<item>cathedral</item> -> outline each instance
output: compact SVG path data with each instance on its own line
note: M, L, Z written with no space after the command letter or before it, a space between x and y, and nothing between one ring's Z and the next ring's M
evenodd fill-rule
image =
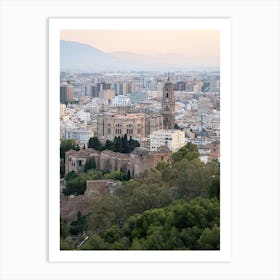
M126 134L134 138L139 139L146 137L150 137L148 136L155 131L162 129L173 129L175 124L175 99L173 85L168 76L168 78L163 88L161 106L161 110L160 114L147 114L141 113L135 114L122 114L102 113L98 115L97 120L97 131L98 137L103 137L106 139L114 139L115 136L120 136Z

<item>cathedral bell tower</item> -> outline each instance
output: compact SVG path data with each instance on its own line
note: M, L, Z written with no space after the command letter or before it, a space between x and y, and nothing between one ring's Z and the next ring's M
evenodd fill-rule
M166 129L173 129L175 124L175 98L174 93L173 84L168 77L167 81L164 86L163 88L163 92L161 108L161 113L163 117L163 128Z

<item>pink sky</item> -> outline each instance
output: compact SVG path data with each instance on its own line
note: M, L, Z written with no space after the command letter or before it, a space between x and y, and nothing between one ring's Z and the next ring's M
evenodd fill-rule
M61 40L74 41L90 45L105 52L128 52L147 55L156 54L179 54L188 57L196 58L198 60L210 61L219 65L220 39L219 31L215 30L61 30Z

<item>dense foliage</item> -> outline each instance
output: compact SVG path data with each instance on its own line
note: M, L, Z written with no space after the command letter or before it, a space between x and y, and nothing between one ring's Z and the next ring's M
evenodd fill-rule
M86 171L88 172L82 172L84 173L77 174L73 171L67 174L65 177L66 186L63 190L64 195L83 195L86 189L86 181L89 180L93 180L110 179L122 181L129 180L130 178L130 172L125 173L120 171L109 172L97 170L95 169L90 169Z
M60 144L60 158L65 160L65 152L72 150L74 150L79 151L80 149L79 147L74 140L70 139L65 139L67 140L62 140Z
M87 243L81 249L99 250L97 249L110 250L203 250L218 250L220 245L219 236L220 236L219 221L219 203L218 199L208 199L199 197L188 202L181 200L175 201L167 207L148 210L141 214L130 216L124 224L120 226L115 224L106 230L99 234L96 233L92 235Z
M89 139L88 146L90 148L101 151L106 150L110 150L115 152L124 153L128 153L132 152L135 148L140 146L140 143L136 140L131 137L128 139L126 134L122 136L115 137L113 141L107 139L105 145L102 145L102 144L97 137L93 137Z
M197 146L190 142L185 145L185 146L181 148L175 154L174 152L172 157L174 162L180 161L182 159L186 159L191 160L199 157L199 152Z
M163 161L159 162L156 168L150 171L145 177L131 180L124 181L113 196L108 193L94 200L92 207L91 214L87 216L85 227L89 239L78 249L111 250L181 250L218 250L220 242L220 232L219 223L220 207L219 203L220 195L220 162L214 161L205 164L198 159L199 154L196 146L190 143L173 154L171 162ZM106 173L91 169L79 175L69 173L66 177L67 186L69 182L77 180L83 181L87 177L98 179L102 178L117 177L117 173ZM71 247L64 233L62 237L61 246L66 249ZM67 237L71 235L70 229L68 229Z

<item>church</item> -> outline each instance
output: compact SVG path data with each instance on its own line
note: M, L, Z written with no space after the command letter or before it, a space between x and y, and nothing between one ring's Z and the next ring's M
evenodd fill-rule
M168 77L167 81L164 86L163 89L162 101L161 108L161 113L163 117L163 129L174 129L175 123L175 100L173 84Z
M130 137L137 139L141 139L149 136L154 132L161 129L173 129L175 124L175 102L174 89L173 84L168 77L167 81L163 88L161 106L161 110L160 114L133 113L125 114L102 113L97 115L97 135L99 138L103 138L112 140L115 137L121 136L125 134Z

